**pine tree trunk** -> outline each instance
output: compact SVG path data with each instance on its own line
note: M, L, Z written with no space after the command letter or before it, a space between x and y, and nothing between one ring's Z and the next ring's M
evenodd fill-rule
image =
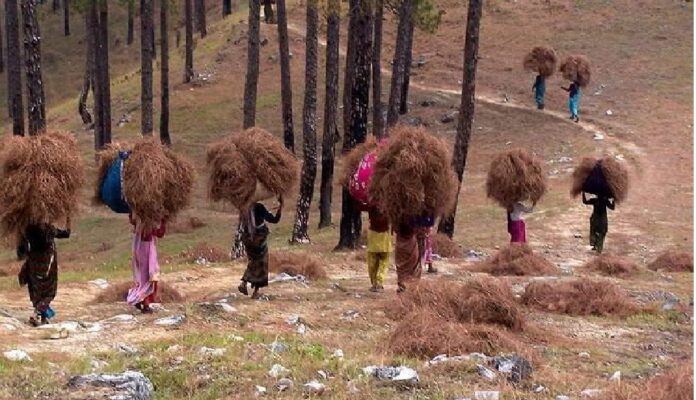
M41 38L39 26L36 14L36 0L22 0L22 12L24 31L24 48L28 97L27 103L28 109L28 131L29 135L38 135L44 133L46 129L45 99L41 69L41 55L40 44Z
M126 40L127 45L131 45L134 40L134 22L135 4L135 0L128 0L127 33L127 42Z
M70 31L70 0L64 0L63 4L64 16L64 35L66 36L70 36L71 32Z
M169 129L169 45L168 41L169 37L168 31L169 5L169 0L161 0L160 5L160 25L161 37L160 41L161 49L161 90L160 131L160 139L162 143L168 146L172 144Z
M467 159L475 108L475 84L479 42L479 30L483 4L483 0L469 0L463 67L462 91L458 125L452 164L458 178L457 198L460 192ZM438 231L452 238L454 233L456 210L457 202L452 214L440 220Z
M85 43L85 71L78 103L78 111L83 123L84 124L90 126L93 122L92 116L89 111L87 105L87 101L92 84L93 81L94 71L93 65L95 60L94 51L94 22L91 14L91 10L87 9L85 12L85 34L86 38ZM94 96L96 101L96 92Z
M246 129L255 126L256 112L257 87L259 74L259 41L260 19L260 0L249 0L248 31L247 60L247 68L245 81L244 100L244 112L243 127Z
M60 8L60 0L53 0L52 3L52 10L54 14L58 12Z
M335 148L338 132L338 106L339 72L339 49L340 27L340 0L329 0L327 14L327 40L326 51L325 80L324 123L322 147L322 168L320 190L320 217L319 228L331 227L332 223L332 203Z
M393 70L392 74L387 116L387 126L390 127L394 125L398 122L401 94L403 86L405 71L405 62L408 40L408 33L410 28L414 5L414 0L403 0L399 15L399 19L396 44L393 62Z
M352 92L351 88L354 70L355 39L353 34L355 21L353 10L359 7L360 0L349 0L349 8L348 12L349 16L346 51L342 100L343 112L342 118L343 120L343 134L342 153L347 154L352 148L350 135L348 133L348 128L350 124L351 114L351 106L352 102L351 98Z
M93 92L94 102L94 107L93 111L94 119L94 145L96 153L102 149L103 126L102 101L103 96L101 87L98 67L100 54L99 35L99 14L97 1L91 1L87 13L87 36L88 45L92 47L89 61L89 78Z
M194 79L193 64L193 19L192 0L185 0L185 8L184 12L185 24L185 58L184 79L184 83L189 83Z
M310 239L308 231L309 213L314 191L317 169L317 145L316 122L317 94L318 47L318 0L307 0L306 29L306 56L305 79L305 92L303 110L303 146L304 160L302 170L300 189L297 205L297 212L291 242L296 243L308 243Z
M0 22L0 73L4 73L5 69L4 53L3 48L4 48L3 33L2 25Z
M99 16L97 38L97 44L98 56L96 60L96 68L100 93L100 109L101 119L99 141L99 150L103 149L105 145L111 143L111 110L110 87L109 59L108 16L108 0L99 1Z
M197 29L201 37L202 38L206 37L207 33L206 12L206 7L205 0L196 0L196 15Z
M222 14L223 18L227 17L227 16L232 14L232 1L230 0L223 0L222 3Z
M152 61L156 60L157 56L156 35L156 23L155 16L156 2L155 0L151 0L150 8L152 13L152 28L150 29L151 39L151 49Z
M408 98L410 83L410 76L412 65L413 44L413 40L415 24L411 21L409 25L409 30L406 48L405 58L404 65L404 76L403 83L401 91L401 97L399 111L401 115L408 113Z
M141 99L141 110L142 114L141 121L141 132L143 136L151 136L153 132L153 63L152 50L154 46L152 42L153 37L152 32L154 22L153 17L152 0L141 0Z
M381 54L383 22L383 8L384 10L383 0L375 0L374 25L372 65L372 78L373 100L373 129L374 135L378 138L384 137L384 124L383 105L381 99L382 90L381 85Z
M8 105L9 115L13 122L13 134L23 136L24 134L24 117L22 93L22 77L21 66L22 56L20 50L19 25L19 16L17 0L5 0L5 22L7 46L8 80Z
M284 143L286 148L295 154L294 143L294 132L292 108L292 92L290 62L287 23L287 17L285 5L285 0L277 0L278 25L278 35L281 71L281 86L283 131Z

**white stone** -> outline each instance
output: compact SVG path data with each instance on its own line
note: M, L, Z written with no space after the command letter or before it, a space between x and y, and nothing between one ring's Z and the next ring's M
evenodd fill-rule
M255 386L257 396L262 396L266 394L267 392L267 391L266 387L258 385Z
M294 385L293 381L291 379L285 378L281 378L276 385L276 387L280 392L291 389Z
M32 361L32 360L28 353L22 350L16 349L4 352L3 354L5 358L11 361Z
M615 371L615 373L611 376L609 380L613 382L620 382L621 380L621 375L622 377L621 371Z
M234 335L230 335L229 338L231 340L239 342L244 342L245 340L242 336Z
M597 389L585 389L580 393L582 397L591 398L599 398L602 392L601 390Z
M604 140L604 135L600 133L595 133L593 137L593 139L598 141L603 140Z
M608 116L612 116L613 115L613 111L609 109L606 111L606 115Z
M325 385L315 380L313 380L303 385L305 386L304 387L304 392L313 395L322 395L325 390Z
M90 364L93 370L100 370L108 366L109 365L107 362L100 360L96 359L92 359L90 362Z
M556 396L555 400L571 400L570 397L563 395L560 395Z
M102 289L107 289L105 288L109 287L109 283L104 279L101 278L90 281L89 282L89 283L98 287Z
M137 322L137 320L134 315L128 314L120 314L106 319L101 322L110 323L133 323Z
M230 305L225 302L219 302L215 304L217 306L223 310L224 312L232 314L233 313L237 313L238 311L236 308Z
M39 329L49 330L66 331L73 333L79 331L80 327L79 323L74 321L66 321L58 323L52 324L48 324L39 326Z
M210 348L204 346L200 348L199 353L203 355L215 357L220 357L224 355L226 350L227 349L221 348Z
M342 349L337 349L333 352L332 357L333 358L335 358L340 359L344 357L344 353L343 353Z
M306 325L304 324L299 324L296 329L296 332L301 335L303 335L306 333L307 329Z
M587 352L582 352L577 355L581 358L586 358L586 359L591 357L589 353Z
M154 322L155 325L164 326L176 326L181 324L185 322L186 318L184 315L174 315L172 316L166 317L158 319Z
M287 319L286 321L288 325L296 326L299 322L300 324L300 316L298 315L290 315Z
M492 381L496 379L497 375L491 370L480 364L477 365L478 374L484 378L490 381Z
M500 396L500 392L498 391L475 391L474 394L474 399L479 400L499 400Z
M290 372L290 370L286 368L279 364L274 364L268 372L268 376L275 378L283 378L288 376Z

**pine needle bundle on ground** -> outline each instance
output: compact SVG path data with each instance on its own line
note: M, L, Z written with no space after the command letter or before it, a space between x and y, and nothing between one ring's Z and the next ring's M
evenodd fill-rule
M294 190L299 178L300 165L294 155L284 147L283 143L265 130L258 128L251 128L241 132L230 135L224 139L208 147L207 162L210 172L208 184L210 198L214 201L225 201L229 202L239 209L245 209L257 200L261 200L262 193L266 193L276 196L287 196Z
M503 207L508 208L517 202L530 201L535 205L545 193L547 188L546 177L543 171L542 164L540 160L530 155L524 149L514 149L499 154L492 161L489 169L486 184L487 196L497 201Z
M314 281L328 278L328 275L320 260L310 254L302 252L276 251L269 254L269 271L275 273L286 273L292 276L301 275L309 279Z
M421 281L410 287L395 300L385 305L385 312L388 317L399 321L412 311L419 309L430 310L439 317L447 321L454 322L497 325L513 331L522 331L524 327L524 319L509 287L500 282L490 279L473 279L461 284L451 282L440 279L436 281Z
M694 272L693 259L693 254L675 249L667 250L659 256L647 266L651 270L657 271L680 272Z
M388 348L394 354L419 358L431 358L440 354L456 355L477 352L485 354L496 354L500 352L517 352L520 346L518 339L504 329L489 325L453 322L437 316L432 311L425 309L416 309L405 316L394 329L388 340Z
M621 383L609 389L606 394L602 396L602 400L632 400L639 399L662 400L693 400L694 380L693 360L689 359L686 361L682 361L679 365L664 373L658 374L646 381L643 381L636 384L626 383Z
M133 286L132 282L122 282L113 284L102 291L92 300L92 304L112 303L125 302L130 288ZM163 303L182 303L185 299L176 289L167 283L159 281L158 284L158 294L159 300Z
M209 245L206 243L201 242L181 252L180 257L191 263L200 262L204 260L211 263L216 263L228 261L231 258L228 252L218 247Z
M630 184L628 171L624 164L613 157L606 157L600 160L589 157L585 157L575 169L573 173L573 180L571 190L571 195L575 197L579 195L583 191L588 193L607 197L615 199L617 204L623 202L627 198Z
M524 243L513 243L502 249L486 261L475 266L474 271L488 273L495 276L531 276L556 275L559 271L555 266L543 257L534 253L530 246Z
M163 220L171 220L188 204L193 187L194 170L190 163L167 148L156 139L146 138L135 143L124 165L123 178L123 192L132 212L146 230L158 227Z
M584 265L585 270L599 273L604 275L624 277L634 275L639 271L638 266L634 263L617 256L607 255L601 255L591 260Z
M462 250L460 245L455 242L445 234L438 233L432 236L432 242L433 252L438 255L442 257L449 258L458 258L462 257Z
M592 280L585 278L548 282L540 281L531 282L527 287L521 300L523 304L540 310L562 314L578 315L589 315L606 316L610 315L627 316L642 311L639 307L627 297L626 293L618 286L609 282Z
M589 59L582 55L569 55L563 62L560 67L560 71L565 79L578 83L582 87L589 85L591 78L591 67Z
M389 142L380 149L369 190L371 202L377 205L394 224L425 214L437 216L444 215L452 209L456 200L457 179L451 167L451 158L445 142L437 138L421 127L400 126L393 129Z
M557 58L555 50L553 48L545 46L537 46L532 49L525 57L523 61L523 66L525 70L538 73L540 75L547 78L553 75L555 71L557 62Z
M12 136L3 139L0 154L0 224L4 235L14 235L24 231L29 224L64 222L77 210L79 190L84 182L84 170L77 142L70 133L52 131L42 135L26 137Z
M365 142L356 146L342 158L342 172L339 179L340 186L348 186L353 175L357 170L361 162L365 156L376 149L378 145L377 141L374 136L369 136Z

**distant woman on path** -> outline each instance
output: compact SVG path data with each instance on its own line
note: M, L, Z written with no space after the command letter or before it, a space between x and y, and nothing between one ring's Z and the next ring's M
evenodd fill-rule
M70 223L68 219L65 230L58 229L49 224L37 224L28 226L19 242L17 249L18 258L25 261L20 270L18 277L20 286L27 285L29 296L34 308L34 314L29 321L33 326L46 325L55 314L49 303L55 298L57 292L58 276L58 267L57 252L55 242L56 238L60 239L69 238L70 234Z
M152 230L148 230L144 229L137 217L129 214L130 223L134 226L134 234L132 251L133 287L129 290L127 298L127 303L135 307L143 313L153 313L150 304L158 301L158 286L160 271L158 260L156 245L157 238L162 238L166 232L165 221L161 223L159 228Z
M580 84L576 81L573 81L568 88L562 87L561 88L569 93L569 103L570 119L574 120L575 122L579 122L579 117L578 113L581 94Z
M532 88L534 92L535 96L535 100L537 105L537 109L542 110L545 108L544 100L545 94L545 77L540 74L536 78L534 84Z
M269 257L267 240L270 232L265 222L274 224L278 223L281 218L283 199L279 198L279 205L274 216L269 212L263 204L257 202L247 211L241 215L241 219L243 230L242 240L246 249L248 260L247 266L238 289L243 295L248 295L247 284L251 284L253 291L252 298L256 300L259 296L259 289L268 286L268 267Z
M398 286L397 293L403 292L406 288L406 284L411 281L420 279L422 271L421 261L417 238L413 226L408 223L401 223L398 227L396 231L395 262L397 271L397 282Z
M526 232L526 225L524 219L524 213L530 213L533 211L533 207L526 207L522 202L515 202L508 210L508 232L511 237L511 243L527 243Z
M608 223L607 208L611 210L615 210L615 203L612 199L602 196L595 197L588 200L584 191L582 194L583 204L593 206L593 211L590 220L590 244L593 250L600 254L602 253L605 239L608 229Z

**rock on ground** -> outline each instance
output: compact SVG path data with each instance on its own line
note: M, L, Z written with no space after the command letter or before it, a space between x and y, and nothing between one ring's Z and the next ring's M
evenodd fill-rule
M126 371L121 374L92 374L72 377L68 383L68 387L80 391L74 396L70 396L71 399L81 395L88 396L83 398L90 398L108 399L131 400L150 400L153 398L154 388L150 380L141 373L136 371Z

